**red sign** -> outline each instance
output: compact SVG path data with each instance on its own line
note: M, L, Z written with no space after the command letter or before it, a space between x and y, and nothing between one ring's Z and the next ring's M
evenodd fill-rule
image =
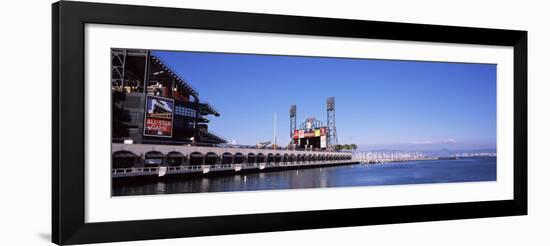
M298 139L299 137L299 131L298 130L294 130L293 137L293 139Z
M171 136L172 124L171 120L161 119L147 118L146 121L145 131L146 135L167 136Z
M325 136L326 134L326 128L324 127L322 128L320 128L320 134L321 136Z
M144 134L145 136L166 137L172 137L172 124L174 108L174 102L172 99L154 96L148 95L147 100L145 111L145 119Z

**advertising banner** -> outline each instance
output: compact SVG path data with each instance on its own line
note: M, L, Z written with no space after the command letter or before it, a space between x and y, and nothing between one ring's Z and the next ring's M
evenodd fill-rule
M295 130L293 137L294 139L305 138L311 138L315 137L326 136L326 127L322 127L322 128L313 129L307 130L308 129L299 130Z
M320 135L322 136L326 136L326 131L327 133L326 128L327 127L323 127L321 128L320 129Z
M315 133L314 130L312 130L306 131L308 130L304 131L304 138L307 138L314 137Z
M326 148L327 146L327 140L326 136L321 136L320 139L320 148Z
M149 95L147 97L145 113L144 136L167 137L172 137L172 129L174 106L174 101L171 99Z

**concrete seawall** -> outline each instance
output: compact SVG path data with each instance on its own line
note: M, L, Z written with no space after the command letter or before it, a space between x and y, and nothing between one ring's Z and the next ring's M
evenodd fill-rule
M133 153L136 159L141 159L141 163L123 167L112 168L112 177L118 180L132 178L158 178L188 176L205 176L221 174L234 174L254 172L263 172L296 169L323 167L359 163L353 160L350 153L318 151L278 150L265 149L189 146L133 144L112 144L113 157L116 153L127 152ZM174 165L166 160L171 153L177 153L180 159L187 159L187 162L182 162ZM154 152L157 163L152 165L147 159L147 155ZM195 160L192 165L190 159L197 153L205 156L201 159ZM207 157L210 155L217 156L213 158ZM228 155L232 158L222 158ZM262 155L262 159L255 158ZM232 157L239 156L239 159Z

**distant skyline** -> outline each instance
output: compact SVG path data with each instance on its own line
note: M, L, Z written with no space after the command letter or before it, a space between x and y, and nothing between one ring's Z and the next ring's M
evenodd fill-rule
M201 99L209 102L221 113L220 117L210 117L209 129L230 141L236 140L238 144L252 145L259 141L271 141L273 137L273 114L277 113L277 137L279 145L287 145L290 140L288 113L290 105L297 104L298 125L309 117L315 117L326 124L326 98L332 96L336 97L336 122L339 144L357 144L360 150L383 149L418 150L430 150L443 148L461 150L496 148L496 65L435 62L284 56L218 53L155 51L153 53L164 61L188 83L198 90Z

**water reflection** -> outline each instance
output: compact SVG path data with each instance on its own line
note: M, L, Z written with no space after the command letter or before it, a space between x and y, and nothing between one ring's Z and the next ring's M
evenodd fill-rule
M201 183L201 192L204 192L209 191L209 179L207 178L202 178Z
M162 182L158 182L156 186L156 193L159 194L164 194L165 192L165 190L166 184Z

